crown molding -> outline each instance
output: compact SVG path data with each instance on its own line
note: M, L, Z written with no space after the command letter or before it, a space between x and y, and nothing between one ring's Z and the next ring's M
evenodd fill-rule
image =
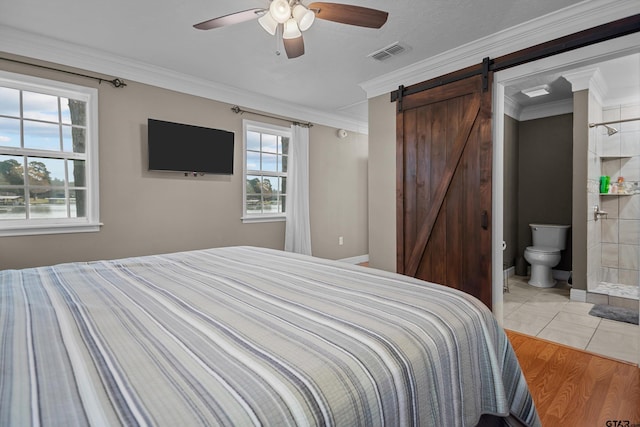
M509 116L517 120L520 120L520 114L523 108L513 99L505 94L504 99L504 113Z
M484 57L494 58L599 25L640 13L640 3L636 0L586 0L577 4L526 22L426 59L395 71L364 82L360 84L369 99L395 90L401 85L408 86L480 63Z
M608 97L609 90L608 86L601 73L599 67L594 73L590 81L589 88L590 92L593 92L602 106L604 103L604 99Z
M524 107L520 105L513 99L505 95L504 98L504 114L509 116L518 121L525 121L571 113L573 112L573 99L568 99L550 102L547 103Z
M562 74L562 77L566 79L571 85L573 92L585 90L588 90L592 79L598 70L597 68L585 68L577 70Z
M590 94L594 96L599 104L603 105L603 100L608 90L605 82L598 68L586 68L563 74L562 77L566 79L571 85L573 93L574 92L585 90L589 90Z
M573 112L573 98L556 101L543 104L526 107L521 110L518 119L520 121L525 121L554 116L571 113Z
M150 65L142 62L96 50L80 45L44 37L6 26L0 26L0 52L7 53L40 60L106 75L112 75L120 78L209 99L296 120L367 134L368 130L368 122L349 118L339 114L318 110L250 92L240 88L229 86L166 69Z
M597 101L603 108L612 106L627 105L638 105L638 96L636 92L632 91L625 96L619 97L612 97L608 86L598 67L594 68L585 68L561 75L561 76L571 83L573 92L581 90L588 90L594 96Z

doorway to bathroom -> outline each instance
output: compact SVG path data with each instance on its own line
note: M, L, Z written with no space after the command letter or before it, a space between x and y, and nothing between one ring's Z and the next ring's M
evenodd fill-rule
M640 359L640 327L627 323L616 329L618 322L589 315L594 304L619 305L636 310L640 309L637 294L640 279L640 194L634 194L634 183L640 180L640 120L620 127L618 136L610 136L604 126L588 127L589 123L598 123L640 116L640 38L635 34L496 73L494 129L494 278L494 295L494 312L507 328L517 329L519 323L526 333L595 352L624 343L624 351L607 355L637 363ZM529 222L568 223L571 227L568 249L553 274L561 285L547 289L535 288L528 284L526 275L512 276L526 246L531 244ZM622 179L623 192L599 194L599 177L606 175ZM553 95L543 102L523 98L522 89L544 88ZM513 161L519 158L523 169L514 179ZM512 143L514 138L523 143L515 153ZM610 77L612 71L626 70L614 78ZM526 171L533 179L518 179ZM632 82L626 87L617 88L625 81ZM504 252L497 241L507 243ZM627 293L623 296L614 292L621 289ZM501 288L509 288L504 295Z

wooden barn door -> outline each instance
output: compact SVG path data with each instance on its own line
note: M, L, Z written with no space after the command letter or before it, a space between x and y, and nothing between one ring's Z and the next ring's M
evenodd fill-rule
M491 181L492 159L491 104L491 75L488 76L488 88L482 90L483 76L479 75L403 97L397 116L397 208L398 272L458 289L473 295L491 307Z

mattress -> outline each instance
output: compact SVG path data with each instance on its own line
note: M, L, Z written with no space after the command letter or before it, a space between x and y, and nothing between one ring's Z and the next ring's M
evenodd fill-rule
M250 247L228 247L113 260L0 271L0 426L147 426L253 426L476 426L482 414L498 415L509 425L541 425L518 362L503 330L498 326L489 310L475 298L450 288L375 269L269 249Z

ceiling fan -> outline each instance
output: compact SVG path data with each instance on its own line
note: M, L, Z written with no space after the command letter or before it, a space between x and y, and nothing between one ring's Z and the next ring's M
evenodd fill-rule
M310 28L316 18L344 24L377 29L382 27L387 19L389 13L382 11L359 6L324 2L315 2L305 6L298 0L271 0L269 8L254 8L214 18L194 25L196 29L207 30L236 24L257 18L261 26L270 34L282 38L287 58L295 58L304 54L304 45L302 32Z

